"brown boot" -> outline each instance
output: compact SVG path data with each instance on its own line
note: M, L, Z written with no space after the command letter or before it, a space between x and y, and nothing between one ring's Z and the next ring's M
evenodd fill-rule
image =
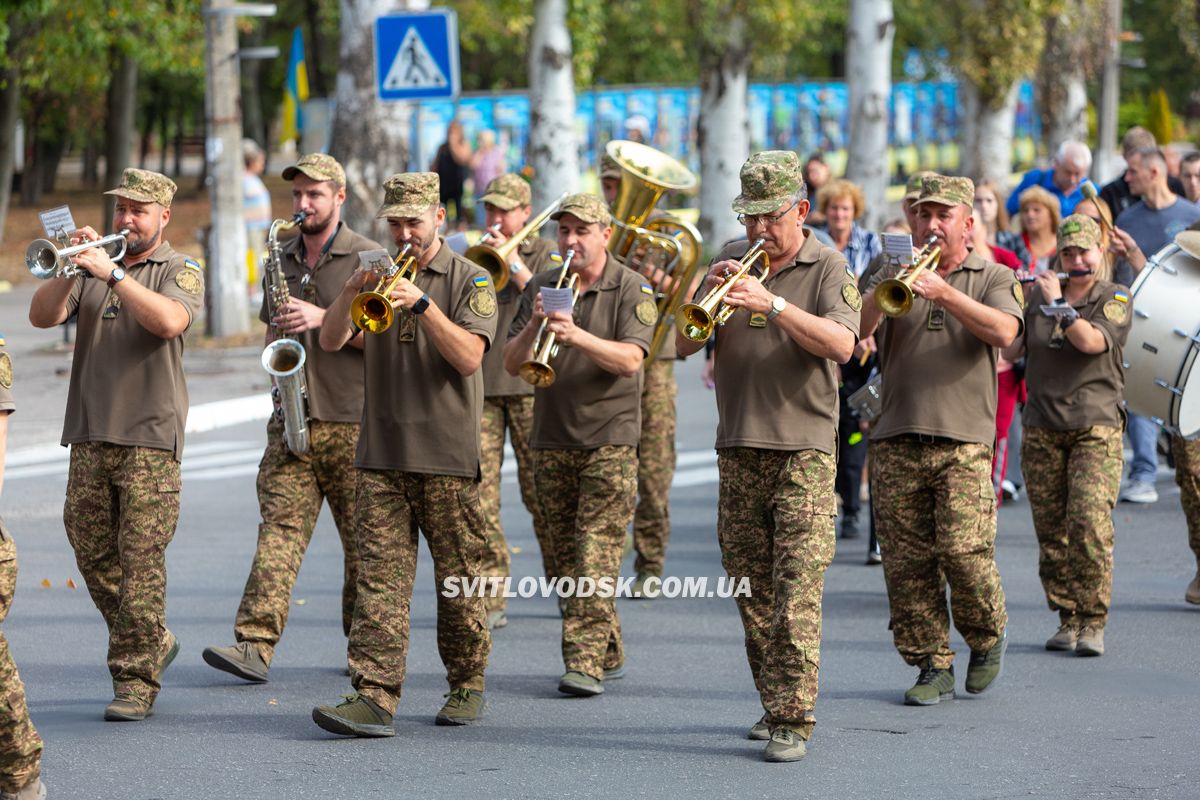
M1087 625L1080 630L1078 640L1075 650L1077 656L1100 656L1104 654L1104 631L1102 627L1094 625Z
M1079 630L1073 621L1063 621L1056 634L1046 641L1045 645L1045 649L1049 651L1076 651L1079 634Z
M152 713L152 704L141 698L129 695L116 696L105 709L104 717L105 721L142 721Z

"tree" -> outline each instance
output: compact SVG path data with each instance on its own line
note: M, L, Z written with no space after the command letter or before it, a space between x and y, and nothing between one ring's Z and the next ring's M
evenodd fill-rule
M847 178L861 186L865 197L867 214L861 224L870 229L880 227L886 210L885 190L888 184L888 104L891 88L891 53L894 30L892 0L851 0L847 38L847 74L850 114Z
M1160 146L1164 146L1174 140L1174 129L1169 101L1165 90L1159 87L1150 97L1146 123L1146 127L1155 137Z
M1095 45L1104 32L1104 0L1061 0L1062 4L1057 13L1047 16L1044 22L1046 44L1041 56L1035 82L1037 103L1042 122L1042 140L1047 153L1054 153L1061 143L1068 140L1087 141L1088 135L1086 82L1096 76L1102 51Z
M563 191L576 191L579 178L578 144L575 134L575 100L571 37L566 26L566 0L537 0L535 7L535 20L529 47L530 103L530 132L529 155L534 172L533 183L533 206L540 208Z

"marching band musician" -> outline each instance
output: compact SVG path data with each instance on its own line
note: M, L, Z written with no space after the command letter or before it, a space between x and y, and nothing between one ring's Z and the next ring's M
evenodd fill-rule
M1072 651L1085 657L1104 654L1104 630L1111 598L1114 535L1112 515L1120 487L1123 456L1122 434L1124 425L1122 352L1133 317L1129 292L1111 281L1111 271L1102 248L1100 227L1089 217L1077 213L1062 221L1056 233L1059 266L1069 277L1063 287L1054 271L1039 273L1027 298L1023 332L1003 354L1011 361L1025 355L1029 394L1023 415L1022 467L1039 545L1039 574L1051 610L1059 611L1060 628L1045 644L1047 651Z
M481 427L481 458L482 478L479 490L487 543L482 566L484 576L503 578L510 575L510 555L501 520L501 477L506 429L510 438L516 459L521 498L532 519L533 530L541 551L545 576L550 577L557 575L551 555L552 548L546 537L534 488L532 457L529 440L533 417L533 386L507 373L503 363L503 346L512 319L516 313L522 291L533 275L552 267L555 244L533 232L523 240L510 257L510 283L497 293L497 340L483 358L484 403ZM496 177L489 183L482 197L491 238L487 244L498 248L524 227L532 213L530 184L518 175L510 173ZM489 628L507 625L506 600L502 592L490 592L486 598Z
M261 518L256 551L235 620L233 647L206 647L202 656L209 665L251 682L264 682L288 617L292 591L323 502L328 501L343 549L342 626L348 636L354 610L357 575L356 535L354 529L355 475L353 468L363 401L362 334L355 336L349 346L332 353L319 348L319 334L328 309L359 264L358 252L381 249L378 244L352 231L341 219L347 181L342 167L332 156L318 153L305 155L281 174L292 182L293 212L304 215L298 235L281 244L281 266L287 282L288 305L268 320L270 286L265 293L260 319L267 324L266 345L282 336L298 340L304 346L309 444L307 454L293 454L285 440L283 419L278 409L267 424L267 445L258 469L257 488Z
M836 425L838 404L835 363L845 363L851 355L858 332L861 298L844 256L803 231L809 205L798 158L790 151L764 151L751 156L740 169L741 193L732 203L749 240L762 239L770 271L765 281L750 276L731 287L723 302L736 311L717 336L714 358L719 422L716 439L720 477L718 533L724 569L734 578L749 577L750 595L736 597L745 632L747 657L765 714L750 729L749 738L769 741L763 755L767 761L784 762L802 759L814 728L824 574L834 555ZM730 244L714 260L702 290L707 291L722 285L749 249L749 241ZM704 344L677 333L676 350L685 358Z
M995 369L998 348L1010 345L1021 329L1022 292L1012 270L985 261L970 252L974 187L969 179L932 174L925 177L916 201L915 239L925 242L933 235L941 253L937 268L920 273L911 287L915 297L909 313L886 320L881 353L883 376L882 411L873 428L869 453L878 536L882 555L895 645L905 662L921 669L917 682L905 695L907 705L931 705L954 696L953 653L949 645L949 615L941 576L949 583L955 625L972 649L965 689L972 694L987 690L1000 673L1007 619L1003 592L994 556L996 512L990 469L997 401ZM885 269L874 275L863 311L863 335L874 334L882 315L873 290L892 271Z
M553 286L563 274L560 269L539 273L527 284L504 350L505 369L514 376L534 357L535 342L545 319L545 330L554 334L561 349L553 361L554 383L535 390L532 444L537 496L559 576L613 580L619 575L623 544L634 510L637 482L642 367L658 316L652 289L605 250L612 228L610 209L597 195L576 194L566 197L551 218L558 222L558 248L578 281L572 312L543 313L541 288ZM566 599L563 612L562 651L566 669L557 686L561 693L586 697L604 693L602 682L624 675L624 656L614 596L582 596L578 593Z
M58 277L47 281L33 295L28 319L35 327L48 328L75 318L77 329L62 443L71 446L64 523L81 575L109 630L108 663L115 696L103 715L109 721L141 721L150 713L161 686L161 675L180 650L178 641L165 625L165 550L174 535L179 513L181 476L179 471L189 401L182 362L183 336L203 307L204 279L199 263L175 251L163 238L177 184L159 173L130 168L124 171L120 185L105 193L116 196L113 231L127 230L125 252L119 266L101 246L81 251L72 260L90 279ZM87 226L72 236L72 245L100 237Z

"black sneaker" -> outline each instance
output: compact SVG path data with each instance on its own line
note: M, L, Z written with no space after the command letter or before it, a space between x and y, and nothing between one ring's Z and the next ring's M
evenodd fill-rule
M856 539L861 535L859 527L859 519L857 513L844 513L843 517L841 521L840 534L841 538L846 539Z

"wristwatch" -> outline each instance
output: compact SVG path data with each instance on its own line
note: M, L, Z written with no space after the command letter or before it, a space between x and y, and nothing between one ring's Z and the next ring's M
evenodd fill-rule
M422 295L420 299L412 306L411 310L413 314L420 315L424 313L429 306L430 302L428 294L427 293Z
M116 267L111 273L109 278L107 281L107 285L110 289L115 286L115 284L123 280L126 274L124 269L121 267Z
M521 270L523 265L519 262L513 262L509 263L509 269L511 274L518 274Z
M771 303L771 307L766 316L769 321L773 319L783 312L787 305L787 300L781 296L776 296Z

